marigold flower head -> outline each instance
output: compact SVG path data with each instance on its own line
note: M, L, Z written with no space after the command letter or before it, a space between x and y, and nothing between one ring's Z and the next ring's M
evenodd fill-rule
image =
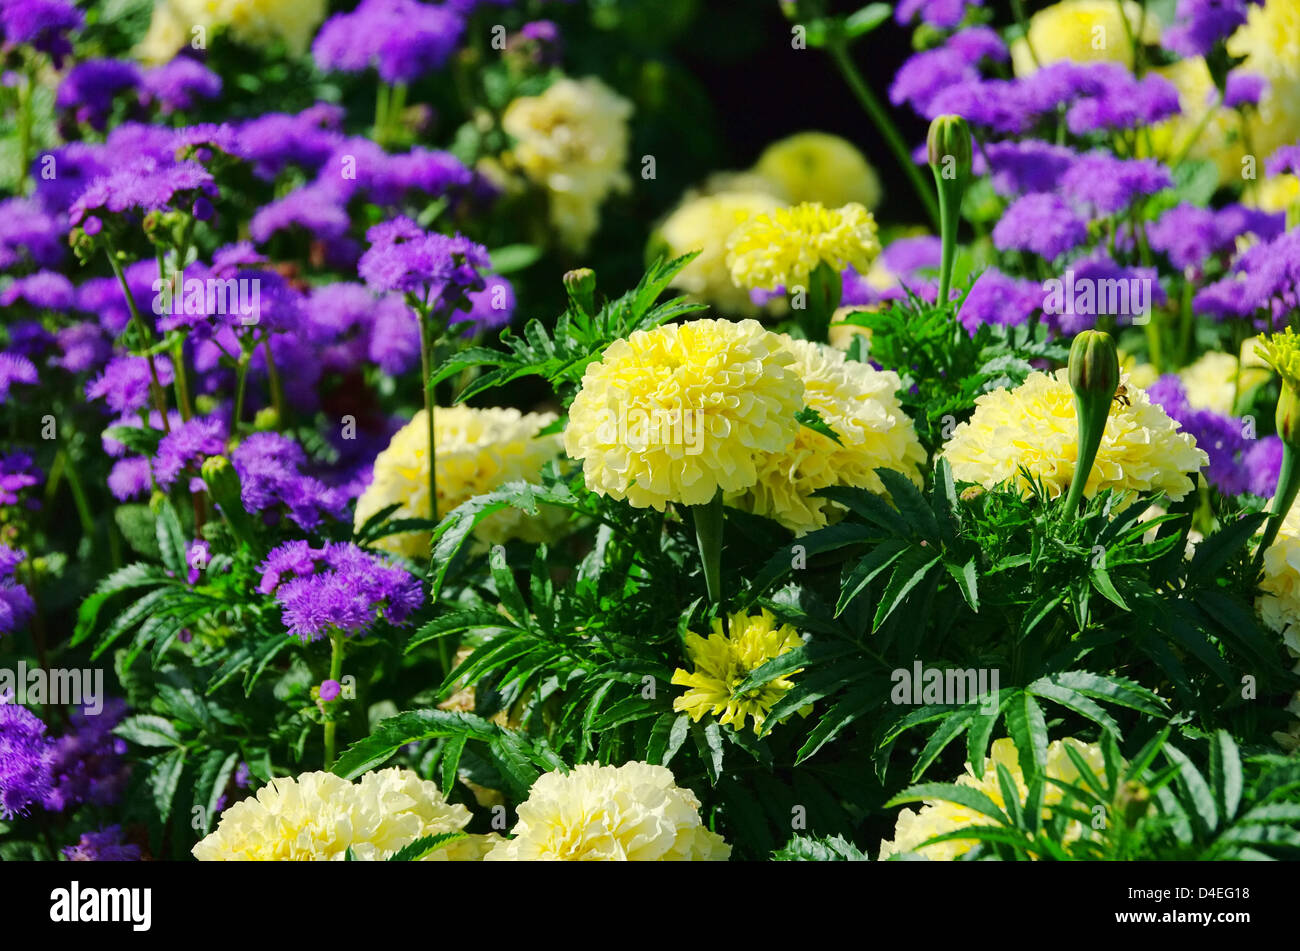
M785 345L795 357L793 368L804 382L804 400L840 438L839 443L809 427L800 425L792 442L783 451L764 454L758 461L758 482L748 490L726 497L729 505L772 518L799 534L825 526L835 506L827 499L812 496L817 490L833 485L857 486L880 494L886 491L875 469L895 469L920 485L919 466L927 460L910 418L905 415L895 394L901 382L893 371L876 370L865 363L847 359L844 353L830 346L784 337Z
M1248 119L1251 146L1259 156L1271 155L1278 147L1295 143L1300 136L1300 5L1293 0L1266 0L1261 4L1249 4L1246 23L1227 42L1227 51L1233 57L1244 57L1239 71L1263 77L1268 83L1258 106Z
M1295 387L1300 385L1300 337L1288 326L1282 333L1262 335L1259 339L1256 348L1256 353L1264 362L1281 376L1284 383Z
M639 507L662 509L671 501L694 506L711 501L719 489L725 492L743 491L758 481L757 455L783 449L794 438L798 424L794 416L802 406L803 385L791 368L793 358L778 335L765 330L758 322L704 319L637 332L608 346L601 360L588 366L579 392L572 405L563 443L569 456L582 461L588 488Z
M538 434L556 419L553 413L522 413L515 408L436 407L435 414L437 519L471 498L492 491L511 481L539 482L542 465L559 455L559 436ZM420 410L375 459L372 481L357 501L355 523L358 527L379 511L397 502L393 518L431 518L428 481L428 437L425 411ZM542 541L554 526L558 510L551 510L534 521L515 509L504 509L483 520L474 531L480 542L491 545L513 538ZM412 558L428 556L430 532L409 532L378 538L374 546Z
M485 857L485 861L726 861L732 849L720 836L704 827L699 816L699 801L690 789L677 787L669 769L640 762L630 762L619 766L579 765L567 774L551 771L535 782L526 801L518 807L518 820L511 839L499 842Z
M876 172L857 148L845 139L823 132L808 131L790 136L765 147L753 170L776 183L792 202L818 202L836 208L849 203L858 203L872 210L881 200L881 186Z
M903 809L897 818L894 839L882 841L879 859L883 860L895 854L914 852L932 860L954 860L975 846L978 839L956 839L918 848L922 843L935 836L957 831L963 828L993 825L992 820L976 811L952 802L935 800L926 802L919 810ZM976 777L967 763L966 773L957 780L958 785L977 789L1003 810L1007 806L997 771L999 763L1009 772L1014 782L1020 804L1024 806L1028 790L1013 741L1004 737L992 743L982 777ZM1081 775L1066 751L1067 744L1079 754L1097 779L1104 775L1104 758L1098 745L1068 738L1048 744L1045 777L1069 784L1084 784ZM1045 819L1049 814L1048 808L1061 802L1065 795L1064 789L1049 781L1045 786L1043 800ZM1078 838L1082 829L1076 821L1067 828L1066 841Z
M1017 76L1028 76L1042 66L1065 60L1080 62L1113 61L1132 66L1133 44L1129 36L1138 32L1139 24L1144 24L1142 43L1159 43L1161 26L1153 16L1144 16L1141 6L1134 0L1062 0L1032 15L1028 28L1028 41L1022 37L1011 44L1012 62Z
M1054 374L1034 372L1016 389L999 389L978 397L972 419L957 426L942 455L949 459L956 480L981 484L985 489L1011 482L1027 493L1030 485L1019 470L1024 467L1054 498L1068 490L1078 456L1078 429L1071 389L1064 369ZM1097 456L1083 494L1088 498L1103 490L1163 491L1176 501L1195 488L1190 475L1208 463L1208 456L1146 393L1121 376L1127 403L1117 402L1111 408Z
M708 714L738 730L744 729L747 718L752 718L755 735L759 733L771 709L793 685L789 677L801 671L795 670L737 697L732 692L751 672L771 660L802 645L802 639L792 626L779 623L767 609L761 609L759 614L735 613L729 617L729 632L725 633L721 619L714 619L711 633L707 638L688 632L685 637L686 653L694 668L693 673L679 667L673 674L672 684L691 688L674 700L674 710L686 712L696 722Z
M157 0L147 35L142 40L136 53L148 62L166 62L192 39L190 30L197 25L209 30L226 26L239 41L249 45L265 47L280 39L295 56L303 54L325 16L327 4L324 0Z
M773 290L779 287L808 286L810 276L819 264L825 263L838 273L851 266L860 274L867 273L881 250L874 217L860 204L850 203L838 208L830 208L814 202L806 202L748 219L732 233L727 246L727 261L732 280L738 286L754 289Z
M446 802L435 783L422 779L410 770L392 768L365 774L355 783L326 772L310 772L294 777L277 778L223 812L217 829L200 841L191 851L199 861L344 861L349 847L358 860L384 860L421 837L461 831L472 817L466 807ZM480 837L470 837L429 853L428 861L471 860L481 856L484 845Z
M1261 593L1255 605L1263 621L1270 629L1282 634L1287 647L1296 655L1300 657L1300 505L1293 505L1284 518L1274 542L1265 552L1263 563L1263 577L1260 583Z

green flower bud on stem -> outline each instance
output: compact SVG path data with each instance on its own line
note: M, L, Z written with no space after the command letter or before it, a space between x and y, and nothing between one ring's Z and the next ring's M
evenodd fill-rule
M201 474L212 500L217 504L235 536L241 541L251 542L254 537L254 527L242 504L240 479L231 462L223 456L210 456L201 465Z
M941 307L948 302L962 199L972 163L972 141L970 128L965 119L958 115L940 115L931 122L927 139L927 156L938 190L942 247L940 278L937 302Z
M565 273L563 281L566 291L573 304L582 312L588 315L596 314L595 299L596 276L593 270L589 268L580 268Z
M1067 513L1074 514L1077 510L1102 440L1111 405L1118 388L1120 376L1117 350L1113 338L1105 332L1087 329L1076 337L1071 348L1068 366L1069 381L1073 391L1078 431L1078 456L1065 507Z
M723 618L724 628L728 625L724 609L721 580L721 557L724 516L722 494L720 489L711 502L700 505L692 506L697 542L709 600Z
M810 276L806 306L798 312L798 321L806 339L825 344L829 338L829 327L835 311L839 305L842 293L842 276L824 261L819 263Z
M1283 521L1294 503L1300 488L1300 469L1297 465L1297 457L1300 452L1300 373L1300 337L1288 327L1284 332L1265 336L1255 350L1280 375L1282 384L1275 415L1276 430L1283 444L1283 454L1277 486L1264 536L1257 550L1254 567L1257 574L1262 569L1265 552L1275 541Z

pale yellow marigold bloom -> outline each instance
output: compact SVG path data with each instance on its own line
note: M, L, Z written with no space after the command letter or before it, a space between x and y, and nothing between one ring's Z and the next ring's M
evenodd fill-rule
M1185 152L1189 158L1212 161L1218 169L1220 184L1242 183L1242 159L1245 155L1241 115L1237 111L1219 105L1219 94L1204 58L1193 56L1154 70L1172 83L1178 91L1181 113L1154 125L1139 138L1140 151L1145 155L1148 142L1155 157L1170 161Z
M625 170L629 143L628 122L633 106L594 76L578 80L561 78L539 95L517 98L508 105L502 117L502 127L516 141L508 155L528 179L545 190L549 199L551 222L568 248L582 252L599 225L599 208L611 193L628 190L631 182Z
M861 274L866 274L881 250L874 217L861 205L853 202L835 210L814 202L800 204L750 218L732 233L727 246L727 262L733 282L739 287L772 290L782 286L789 290L797 286L807 287L810 275L820 263L825 263L838 273L851 266Z
M691 632L685 634L685 649L694 671L677 668L670 683L690 688L674 700L673 710L685 712L696 722L710 715L721 723L742 731L750 717L755 735L759 734L770 710L794 684L789 678L799 673L801 669L773 680L739 697L732 697L732 690L758 667L803 644L799 634L788 624L782 624L765 608L756 615L740 611L729 616L729 633L725 632L721 618L713 619L711 633L706 638Z
M1266 158L1280 146L1294 144L1300 136L1300 4L1293 0L1267 0L1262 6L1248 5L1248 20L1227 42L1228 53L1245 59L1238 68L1245 72L1263 76L1269 83L1257 111L1249 123L1251 145L1262 168Z
M1027 495L1030 485L1018 471L1021 466L1042 481L1052 498L1067 492L1078 456L1077 420L1066 368L1052 374L1033 372L1016 390L1000 389L978 396L972 418L956 427L942 454L950 461L956 480L977 483L986 489L1011 482ZM1176 501L1195 488L1190 475L1208 463L1208 456L1187 433L1124 374L1121 378L1130 405L1112 404L1099 450L1084 492L1088 498L1103 490L1163 491Z
M461 831L472 816L464 806L446 802L436 784L422 779L410 770L392 768L365 774L355 783L326 772L309 772L296 777L277 778L223 812L217 829L200 841L191 852L200 861L311 861L344 860L349 847L357 860L384 860L420 837ZM428 854L428 861L479 860L494 837L472 836Z
M557 418L553 413L524 413L512 408L474 408L463 406L435 408L437 511L438 520L470 498L488 493L513 480L540 483L540 472L545 463L559 455L559 434L537 435ZM356 502L355 527L360 527L375 513L395 503L401 504L391 519L430 518L427 418L423 409L394 436L389 446L375 458L372 481ZM542 506L536 520L510 507L485 518L474 530L480 543L491 545L516 537L535 542L546 540L564 514L558 508ZM427 557L430 551L430 532L399 533L376 540L375 546L412 558Z
M758 214L772 213L782 206L782 202L769 193L760 191L725 191L708 195L689 195L669 215L658 228L653 241L661 244L667 257L672 258L694 251L701 252L673 278L672 286L713 305L723 312L740 315L754 314L758 310L747 290L733 284L726 260L727 239L739 225Z
M1233 415L1236 397L1267 381L1270 377L1269 370L1261 368L1262 363L1254 366L1243 364L1239 370L1237 357L1218 351L1208 351L1193 363L1179 371L1178 375L1184 386L1189 405L1198 409L1210 409L1224 415Z
M747 491L726 496L728 505L771 518L800 535L825 525L838 507L826 499L812 496L817 490L833 485L860 487L876 493L886 492L875 468L895 469L920 486L920 468L927 456L916 436L913 422L903 411L896 394L901 381L894 371L876 370L866 363L847 359L844 353L830 346L783 336L786 346L796 358L793 368L804 382L804 400L840 438L840 443L801 424L792 443L780 452L766 454L758 460L758 482Z
M1110 61L1133 66L1133 49L1130 33L1151 44L1159 41L1161 30L1159 22L1148 12L1143 23L1142 7L1134 0L1123 0L1123 17L1129 21L1127 31L1118 0L1063 0L1034 14L1029 20L1027 44L1024 38L1016 40L1010 47L1014 70L1017 76L1031 75L1038 67L1061 61L1091 62Z
M881 842L879 861L896 854L914 852L930 860L950 861L958 858L977 844L977 839L955 839L920 848L929 838L971 827L994 825L994 819L955 803L937 800L926 802L919 810L903 809L897 818L894 839ZM967 763L966 773L956 780L956 784L977 789L1005 811L1007 805L996 769L999 763L1008 771L1014 782L1020 805L1025 805L1028 789L1013 740L1002 738L992 744L983 775L976 778ZM1098 745L1067 738L1048 744L1045 776L1067 783L1085 785L1065 749L1067 743L1080 755L1098 780L1104 776L1104 758ZM1044 818L1050 814L1048 808L1064 800L1065 792L1053 783L1046 783L1043 796ZM1066 830L1066 842L1079 838L1082 828L1074 821Z
M1300 224L1300 177L1288 173L1271 176L1259 180L1254 188L1247 188L1243 196L1243 204L1273 213L1285 212L1287 228L1292 228Z
M238 41L251 46L265 46L281 39L293 55L303 55L326 13L326 0L157 0L149 30L137 50L137 55L149 62L165 62L195 38L194 27L202 27L206 33L225 26Z
M1261 593L1255 605L1265 625L1282 635L1285 644L1295 655L1300 656L1300 504L1295 504L1284 518L1275 541L1265 552L1263 566L1263 577L1260 583Z
M853 323L844 322L850 314L861 312L872 312L880 310L880 304L870 305L842 306L833 313L828 332L828 340L831 346L846 352L856 337L861 336L865 338L863 352L868 351L872 333L870 328Z
M881 185L876 172L857 148L845 139L827 133L811 131L793 135L769 145L760 156L754 167L755 172L776 182L789 197L790 203L817 202L833 208L854 202L874 210L881 198Z
M1134 355L1126 354L1121 348L1118 352L1120 366L1123 373L1128 374L1128 383L1143 389L1147 388L1159 378L1160 374L1154 366L1148 363L1139 363Z
M485 857L485 861L726 861L732 849L720 836L704 827L699 815L699 801L689 788L678 788L668 768L631 761L621 766L578 765L566 775L559 772L546 773L535 782L526 801L518 807L518 820L511 839L502 841Z
M582 461L587 488L637 506L663 510L670 501L694 506L711 501L717 493L743 491L758 481L757 456L782 449L793 440L798 424L795 415L802 407L803 385L791 367L794 359L779 337L751 319L738 322L704 319L635 333L608 346L601 359L589 365L570 411L563 444L569 457Z

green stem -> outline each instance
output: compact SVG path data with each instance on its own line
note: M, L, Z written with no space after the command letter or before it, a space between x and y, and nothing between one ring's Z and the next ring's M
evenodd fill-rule
M390 89L387 83L381 80L378 85L376 101L375 119L371 137L379 144L383 144L385 132L388 120Z
M721 577L721 559L724 517L722 493L719 489L711 502L692 507L695 525L696 537L709 599L722 616L725 624L726 616L723 610L723 595Z
M1041 63L1030 39L1028 21L1025 15L1022 0L1011 0L1015 18L1021 29L1027 49L1036 68L1041 68Z
M924 180L906 144L886 109L867 84L853 63L842 38L835 38L827 42L827 48L835 63L853 93L870 117L912 184L935 228L940 228L939 208L934 196Z
M341 632L335 631L330 635L331 649L331 657L329 679L338 682L341 678L344 653L344 637ZM335 761L336 731L337 724L332 712L325 714L324 733L324 742L325 752L324 769L329 772Z
M272 405L276 414L277 424L281 426L285 422L283 388L274 359L269 333L263 340L264 356L267 365L268 381Z
M949 300L952 273L954 264L962 189L960 181L944 180L938 168L933 168L934 176L937 188L940 213L940 231L942 244L940 277L936 304L943 307Z
M437 453L436 448L435 413L435 390L432 381L432 368L433 350L436 344L433 335L428 314L421 310L418 315L420 327L422 376L422 388L426 419L428 446L428 476L430 503L430 519L434 522L438 521L436 466Z
M25 62L19 89L18 110L19 152L18 179L17 192L24 195L27 191L28 173L31 150L33 118L31 105L34 82L29 63Z
M147 326L137 306L111 241L106 241L106 253L113 271L122 289L143 350L148 350L151 343L151 336ZM164 432L170 433L165 394L157 370L153 353L147 353L147 359L151 376L151 392L155 406L160 415L161 422Z
M1292 506L1300 489L1300 472L1296 468L1297 453L1291 446L1284 443L1282 460L1277 488L1263 540L1258 548L1254 565L1256 575L1262 570L1265 553L1276 539L1282 523Z
M236 374L237 380L235 401L232 416L230 431L230 437L232 441L236 438L239 426L241 422L245 397L247 376L250 359L250 352L244 348L236 364Z
M1106 397L1106 405L1101 407L1098 399L1091 407L1085 406L1076 392L1074 399L1078 429L1079 454L1066 500L1064 510L1067 516L1072 516L1077 512L1103 438L1111 397Z

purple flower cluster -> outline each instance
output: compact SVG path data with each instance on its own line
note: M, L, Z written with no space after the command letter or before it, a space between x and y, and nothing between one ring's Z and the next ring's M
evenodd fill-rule
M11 352L0 352L0 404L7 403L11 387L15 384L37 384L39 377L35 365L24 355Z
M145 408L149 402L152 377L149 360L145 357L125 355L113 358L98 377L86 386L86 395L89 400L103 399L111 411L121 414ZM160 384L166 386L172 382L172 369L170 361L161 356L154 358L154 367L158 374Z
M0 819L10 819L17 815L25 815L33 804L42 804L50 792L52 785L50 768L51 748L45 733L45 724L24 707L12 702L12 698L0 696Z
M54 267L60 263L64 254L63 230L58 219L43 208L38 202L24 198L11 198L0 203L0 270L7 270L28 262L41 267Z
M1050 262L1084 244L1088 236L1087 223L1057 194L1050 192L1036 192L1017 199L1007 208L992 234L994 246L1003 251L1014 250L1031 252Z
M127 713L127 703L119 698L106 698L99 712L91 715L84 705L80 712L72 714L69 731L51 744L50 771L53 786L45 799L45 809L61 812L70 807L85 803L103 806L113 805L120 799L130 777L130 767L124 758L127 751L127 742L111 732Z
M908 25L919 17L922 22L941 29L949 29L958 26L966 14L968 7L983 6L983 0L901 0L894 12L896 21L901 25Z
M1171 264L1180 269L1199 268L1211 257L1232 250L1238 237L1250 232L1269 242L1282 233L1285 225L1285 213L1273 214L1235 204L1216 210L1182 204L1171 209L1147 228L1151 248L1166 253Z
M1269 241L1263 241L1248 248L1237 257L1229 275L1200 289L1194 297L1193 304L1196 310L1221 318L1251 318L1261 330L1284 326L1288 314L1300 305L1300 229L1292 229Z
M50 55L56 67L60 66L64 56L71 52L72 47L66 36L68 32L80 29L84 21L82 13L64 0L0 0L0 36L5 46L24 44Z
M1137 160L1121 159L1103 151L1094 151L1079 157L1062 176L1061 185L1064 194L1079 206L1090 211L1093 216L1108 216L1124 211L1139 197L1152 195L1174 184L1169 170L1154 160L1144 159Z
M338 519L345 515L348 500L345 494L302 472L307 463L306 453L294 440L273 431L251 434L232 452L231 459L241 481L241 498L245 509L251 513L271 513L283 506L288 512L290 519L302 529L311 530L319 526L326 516Z
M25 587L14 579L17 567L26 557L25 553L0 544L0 634L13 632L26 622L35 612L34 602Z
M174 207L187 211L192 208L196 199L217 197L217 189L210 172L195 162L163 164L152 158L143 158L121 171L96 178L74 201L69 210L70 224L81 225L87 234L97 234L102 228L102 218L109 214L132 214Z
M958 313L958 318L969 332L974 333L982 324L1012 326L1022 325L1043 308L1044 291L1036 282L1014 278L994 268L989 268L980 274L967 294Z
M410 0L363 0L353 12L336 14L322 26L313 43L312 54L320 68L327 71L358 72L374 67L386 83L411 82L441 67L458 47L465 25L460 15L444 6L435 6Z
M358 267L359 274L372 289L378 292L396 291L415 294L426 303L454 307L465 294L484 289L485 283L480 271L489 267L488 253L484 247L460 235L451 236L423 231L415 222L405 217L399 217L369 229L367 235L370 247L361 258Z
M43 473L36 465L31 453L19 451L0 456L0 505L17 505L21 500L20 493L26 489L39 484L43 478ZM28 500L27 505L31 508L37 507L39 503L35 500Z
M186 470L196 473L205 458L221 453L225 447L226 431L224 422L216 417L196 417L175 427L161 439L152 463L154 477L161 488L170 489ZM197 491L202 489L202 482L195 476L190 490Z
M1175 21L1164 34L1163 43L1168 49L1188 57L1205 56L1246 22L1249 5L1261 5L1264 0L1179 0L1175 13Z
M896 105L907 103L922 115L932 115L931 106L933 99L946 89L964 83L980 82L979 64L983 61L1004 62L1009 58L1009 52L997 33L986 27L973 27L952 36L941 46L915 54L904 63L895 76L889 92L890 100Z
M273 549L260 567L263 573L259 589L264 595L274 592L283 609L283 620L290 633L305 641L317 640L336 631L349 635L365 634L380 617L392 624L400 625L423 603L424 595L420 582L405 569L371 554L350 543L331 543L314 550L307 541L292 541Z
M121 827L117 825L112 825L95 832L84 832L75 845L66 847L62 851L63 856L70 861L116 862L141 860L141 850L139 845L124 842Z
M220 95L222 87L221 77L196 60L185 56L180 56L166 64L147 71L142 77L142 87L148 98L157 101L163 114L192 109L200 99L215 99Z
M104 131L116 96L127 90L133 90L139 86L142 78L140 71L135 65L125 61L108 59L99 59L80 62L65 77L58 90L55 103L57 108L72 111L77 122L87 124L98 131Z

